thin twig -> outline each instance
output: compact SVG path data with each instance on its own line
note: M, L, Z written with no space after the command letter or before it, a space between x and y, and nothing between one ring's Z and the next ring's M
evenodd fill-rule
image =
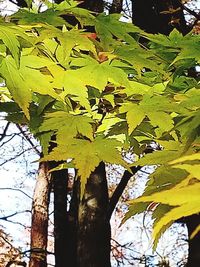
M28 135L22 128L19 124L16 125L17 127L21 133L29 143L31 146L39 156L41 153L34 144Z
M17 158L18 157L19 157L24 154L24 153L29 151L33 149L32 147L30 148L29 148L25 150L24 150L18 154L13 157L10 158L6 160L2 163L1 162L0 167L9 162L10 161L11 161Z
M17 215L28 212L28 213L32 213L31 212L30 210L25 210L23 211L15 212L11 214L6 216L0 217L0 220L3 220L8 221L8 218L10 218Z
M6 188L0 188L0 190L10 190L17 191L23 194L32 200L32 197L30 196L22 190L17 188L10 188L4 187Z
M7 122L7 123L2 134L0 134L1 135L0 139L0 143L6 135L6 133L9 127L10 123L11 122Z

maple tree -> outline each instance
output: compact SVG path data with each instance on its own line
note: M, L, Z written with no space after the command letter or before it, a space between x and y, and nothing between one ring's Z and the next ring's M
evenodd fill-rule
M200 177L199 166L200 155L199 148L199 123L200 109L199 76L191 77L187 74L200 63L200 37L190 32L184 36L175 28L168 36L148 33L133 24L120 21L121 14L96 14L78 6L78 2L69 0L58 3L47 3L48 9L42 12L30 8L20 10L11 16L9 22L1 21L0 28L1 44L0 48L1 58L0 73L2 85L0 89L0 109L8 114L7 120L29 126L30 130L39 141L42 147L42 157L39 162L58 162L54 169L73 168L77 170L76 181L80 182L80 200L87 197L87 190L91 190L87 185L90 175L95 176L95 170L104 163L120 164L130 176L145 165L157 165L156 170L151 174L143 196L129 202L130 208L125 220L137 212L143 212L152 202L159 203L154 212L154 246L156 246L160 235L177 219L200 212L199 181ZM135 156L136 162L127 163L122 155L131 149ZM145 155L146 148L153 145L161 146L159 150ZM76 26L64 20L63 15L72 17L77 20ZM84 30L88 27L95 30L91 34ZM198 231L198 227L192 236Z

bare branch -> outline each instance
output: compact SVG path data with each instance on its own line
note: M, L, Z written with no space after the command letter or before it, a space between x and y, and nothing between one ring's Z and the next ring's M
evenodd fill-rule
M132 176L136 174L141 168L141 166L136 166L131 168L132 172L133 173L131 173L126 170L123 175L112 196L110 199L109 203L108 212L107 211L108 218L111 218L113 212L124 190L128 183L128 182Z
M22 127L18 124L16 124L16 125L20 132L25 138L28 142L38 155L42 154L41 153L34 144L29 136L26 132L27 131L24 131Z
M193 16L198 20L200 20L200 13L196 13L195 11L188 8L188 7L181 3L184 10L188 12L189 14ZM180 0L179 2L181 2Z
M10 218L17 215L28 212L31 213L31 211L29 210L25 210L23 211L15 212L11 214L6 216L0 217L0 220L3 220L8 221L8 218Z
M32 197L30 196L22 190L17 188L10 188L4 187L6 188L0 188L0 190L10 190L17 191L23 194L29 198L32 199Z
M10 158L6 160L0 164L0 167L7 163L8 162L13 160L17 158L18 157L19 157L25 153L26 152L32 150L32 146L31 148L29 148L25 150L24 150L13 157Z
M4 140L3 139L6 135L6 133L9 127L10 123L11 122L7 122L7 123L4 129L2 134L0 134L1 138L0 136L0 141Z
M0 148L2 147L6 144L10 142L15 136L19 135L19 133L14 133L10 135L6 135L6 137L11 137L6 139L8 140L6 140L6 141L1 143Z

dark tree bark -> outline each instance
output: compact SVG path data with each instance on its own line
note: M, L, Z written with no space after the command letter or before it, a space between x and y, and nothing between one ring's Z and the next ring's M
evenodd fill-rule
M84 195L79 207L79 216L78 239L78 252L77 256L78 262L78 267L111 267L110 258L110 245L111 235L109 219L107 217L107 211L109 202L106 175L104 162L100 164L90 176L87 182Z
M200 247L200 234L197 234L193 239L189 239L189 242L188 261L186 265L186 267L193 267L200 266L200 255L199 251ZM198 214L183 218L181 222L185 222L187 226L188 232L188 236L190 237L193 232L200 223L200 215Z
M121 13L122 11L123 4L123 0L113 0L113 1L109 10L110 15L112 13Z
M67 213L67 235L68 240L66 249L70 259L70 266L73 267L77 267L77 249L78 229L78 215L80 200L80 179L78 178L76 178L73 184L73 189L72 196L71 198L69 211Z
M104 0L85 0L78 6L86 9L87 9L91 11L96 12L98 13L103 12L104 8Z
M27 4L25 0L17 0L16 2L18 6L22 8L27 7Z
M55 261L55 265L58 267L66 267L68 263L69 259L69 254L67 250L68 242L69 242L68 238L67 217L67 193L68 175L68 171L64 169L64 170L57 171L53 172L52 177L53 181L54 201L54 245Z
M69 252L70 242L68 234L67 206L68 184L69 180L68 173L68 169L63 169L56 171L52 171L52 189L54 197L53 201L54 207L54 243L55 265L57 267L65 267L69 264L69 259L71 256ZM49 145L49 153L57 146L56 141L56 135L51 136L51 141ZM51 170L57 167L64 162L62 162L51 161L49 164Z
M183 12L183 7L179 0L147 0L149 1L143 0L132 0L132 19L133 23L146 31L150 33L161 33L167 35L176 27L181 33L185 34L189 32L190 30L186 23Z

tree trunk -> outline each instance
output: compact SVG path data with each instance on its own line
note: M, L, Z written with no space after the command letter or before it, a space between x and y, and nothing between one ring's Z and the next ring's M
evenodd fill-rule
M70 256L67 249L68 242L71 242L68 238L67 229L67 195L68 175L68 171L65 169L62 170L53 172L52 175L53 186L54 198L54 244L55 262L55 266L58 267L66 267L68 263L69 257ZM56 163L54 166L58 165Z
M200 234L198 233L194 238L189 240L189 246L188 257L188 261L186 267L195 267L200 266L200 255L199 251L200 247ZM194 215L187 217L182 221L186 223L188 230L188 236L190 237L193 232L200 223L200 215Z
M178 0L147 0L149 1L143 0L132 0L132 19L133 23L146 31L150 33L161 33L167 35L175 28L184 34L188 33L190 29L187 25L184 17L182 3Z
M48 223L48 213L49 201L50 191L51 177L48 172L49 167L47 162L41 162L39 165L38 174L35 188L34 192L32 208L32 216L31 239L31 251L30 258L29 267L47 267L47 262L46 255L47 257Z
M111 233L109 220L107 216L107 212L109 201L108 196L108 192L106 176L105 167L104 163L100 163L100 164L90 176L87 182L84 195L79 207L79 216L78 239L78 251L77 253L78 267L111 267L110 258L110 245Z
M84 0L79 6L79 7L84 8L90 10L94 12L100 13L103 12L104 8L104 0Z
M123 0L113 0L112 4L109 11L110 14L115 13L121 13L123 5Z
M68 254L70 258L70 266L73 267L77 267L77 248L78 228L78 213L80 201L80 179L78 178L74 181L73 185L73 189L72 196L71 198L69 211L67 213L67 229L68 241L67 248Z

